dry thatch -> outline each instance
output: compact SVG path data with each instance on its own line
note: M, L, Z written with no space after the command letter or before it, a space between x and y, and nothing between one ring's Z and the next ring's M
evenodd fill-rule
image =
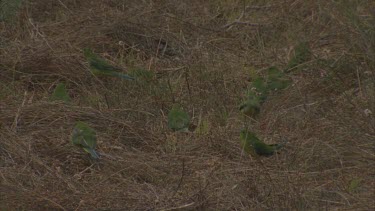
M375 129L374 58L375 32L367 29L373 15L369 9L375 4L368 1L351 5L325 1L266 1L265 5L256 1L170 1L106 1L41 0L25 1L12 22L0 22L0 208L7 210L249 210L276 209L337 209L374 210ZM273 92L262 106L260 115L256 121L245 119L237 109L255 71L260 76L269 66L285 67L295 53L293 49L300 42L308 42L312 52L311 59L287 74L294 84L285 90ZM83 47L89 47L109 61L129 72L139 70L151 72L151 76L136 82L123 81L113 78L96 78L90 73L82 52ZM239 131L247 125L268 143L275 143L286 137L288 143L280 153L268 158L251 158L243 153L239 144ZM75 121L86 121L98 132L98 150L103 156L97 163L71 144L70 138ZM188 111L198 128L195 132L175 133L167 128L167 112L176 101ZM56 84L61 81L66 82L72 103L52 102L48 99Z

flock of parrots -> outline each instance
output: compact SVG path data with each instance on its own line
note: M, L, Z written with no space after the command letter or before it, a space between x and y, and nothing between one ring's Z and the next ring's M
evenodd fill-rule
M85 151L95 160L99 159L100 155L95 150L97 143L97 138L95 130L86 123L79 120L74 127L71 138L73 144L78 147L82 148ZM253 156L271 156L285 144L266 144L256 136L256 134L246 129L243 129L240 134L240 141L243 151ZM85 48L84 51L84 55L88 62L91 72L95 75L109 76L116 77L128 80L135 80L134 77L118 72L120 69L111 65L94 53L91 49ZM188 131L190 120L189 115L176 103L169 112L168 115L168 127L174 131ZM264 100L261 95L252 92L248 94L248 99L240 106L240 110L247 116L254 118L260 111L260 105ZM66 102L70 97L66 94L59 95L59 93L66 92L64 84L59 84L56 88L53 96L55 100L62 100ZM261 90L261 86L257 86L258 90Z

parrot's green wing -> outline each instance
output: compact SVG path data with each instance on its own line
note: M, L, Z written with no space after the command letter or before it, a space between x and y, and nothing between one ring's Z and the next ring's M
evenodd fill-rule
M95 130L90 127L89 125L84 122L77 122L73 130L72 138L72 142L74 145L79 147L83 149L90 154L93 158L98 159L99 157L95 150L97 139Z
M173 130L178 131L188 131L190 120L189 114L182 110L182 109L179 105L175 104L169 112L168 115L168 127Z
M261 104L264 103L267 98L268 94L269 94L269 90L266 83L264 78L258 76L258 77L255 78L253 82L252 80L252 86L258 94L258 95L255 96L259 99L259 103ZM253 94L251 94L256 92L252 91L248 94L250 98Z
M258 155L265 156L270 156L274 154L276 150L276 148L272 146L268 145L264 143L259 140L260 141L254 142L253 146L255 151Z
M246 130L242 130L240 136L241 144L244 151L251 154L256 153L257 155L264 156L268 156L273 155L276 151L282 147L282 145L280 144L272 144L270 145L266 144L262 141L253 133Z
M285 73L282 72L275 67L273 66L269 68L268 67L267 73L268 75L267 88L272 91L285 89L285 88L289 86L291 82L286 76Z
M249 132L245 130L242 130L240 134L241 147L246 153L254 155L255 152L253 146L253 140L257 140L258 139L255 135L254 133Z
M120 69L109 64L103 59L101 58L97 55L90 49L85 47L84 51L84 55L87 60L89 63L91 72L96 75L103 75L117 77L130 80L134 80L134 77L115 71L121 70Z

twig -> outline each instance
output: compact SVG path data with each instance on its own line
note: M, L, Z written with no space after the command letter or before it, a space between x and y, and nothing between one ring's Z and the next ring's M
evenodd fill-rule
M36 24L34 24L33 20L30 18L28 19L30 24L34 29L37 35L39 35L45 42L50 49L54 52L54 50L51 46L46 38L46 36L40 32L40 31Z
M86 168L82 171L77 174L73 175L76 177L80 178L82 174L92 168L94 164L91 164L90 166Z
M225 25L221 28L225 28L230 29L231 27L232 26L237 24L240 25L245 25L254 27L258 27L263 25L267 25L269 24L253 23L241 21L244 15L247 10L256 9L256 10L263 9L268 9L268 8L276 6L276 4L273 5L261 6L244 6L244 8L242 12L238 18L232 22Z
M162 211L177 210L181 210L179 209L185 208L191 206L195 204L195 202L191 202L191 203L183 205L176 207L174 207L160 210Z
M25 91L24 94L24 98L19 108L18 109L14 119L14 121L11 127L11 130L14 131L15 131L18 125L18 121L21 111L21 110L24 106L26 102L27 95L27 91Z
M61 205L53 200L43 196L39 195L39 197L53 204L58 207L64 211L66 211L66 209Z
M180 188L184 177L185 165L185 161L183 158L182 163L182 170L180 179L177 187L174 193L171 198L173 198L177 193Z
M270 4L272 5L258 6L247 6L245 7L245 11L250 10L256 10L269 9L277 6L280 4Z
M362 96L363 98L362 87L362 86L359 73L358 68L356 68L357 75L358 85L361 98Z
M175 97L173 91L173 90L170 79L169 75L168 74L168 78L167 82L169 90L170 90L172 101L174 104L176 102Z
M257 27L262 26L267 24L256 23L244 22L237 20L235 21L234 21L230 23L223 26L223 28L229 28L234 25L236 24L241 25L245 25L255 27Z
M192 100L191 93L190 85L189 82L188 77L189 79L187 72L186 71L184 72L185 80L186 82L189 95L190 102Z
M72 14L74 13L60 0L58 0L59 3Z

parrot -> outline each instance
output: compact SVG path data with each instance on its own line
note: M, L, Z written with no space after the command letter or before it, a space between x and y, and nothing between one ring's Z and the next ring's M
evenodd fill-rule
M244 130L241 131L240 136L241 143L243 150L247 153L257 156L270 156L272 155L284 145L285 144L267 144L260 140L255 134L244 129Z
M67 103L68 102L71 100L67 91L66 88L65 84L61 82L56 87L50 99L53 101L59 101L59 100Z
M81 148L90 154L92 158L96 159L100 158L98 154L95 150L97 139L95 130L90 127L87 123L79 121L80 122L77 122L73 130L72 137L72 144Z
M175 104L169 112L168 115L168 127L173 130L176 131L187 131L189 130L190 118L188 114L184 111L182 109L178 104Z
M88 60L91 72L95 75L103 75L116 77L125 79L130 80L134 80L135 78L126 74L121 73L116 71L120 70L122 69L113 66L109 64L103 59L101 58L97 55L90 49L85 47L84 51L84 55L87 60Z
M260 99L255 93L251 92L249 93L248 94L247 99L241 104L239 108L241 112L250 117L255 118L260 112L260 107L261 101Z

